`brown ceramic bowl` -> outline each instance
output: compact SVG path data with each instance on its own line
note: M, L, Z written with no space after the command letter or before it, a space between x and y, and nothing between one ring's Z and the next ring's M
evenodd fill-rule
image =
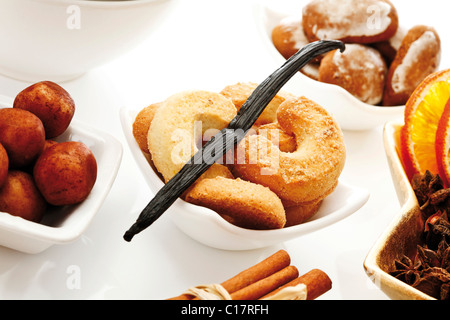
M401 210L375 244L368 254L364 262L364 267L367 274L378 287L391 298L397 300L434 300L436 299L397 279L388 273L394 269L394 261L411 252L415 251L416 247L420 240L420 235L423 230L423 223L420 217L420 211L417 199L404 170L399 150L399 142L400 130L403 125L403 122L390 122L385 125L383 136L386 154L396 192L401 206Z

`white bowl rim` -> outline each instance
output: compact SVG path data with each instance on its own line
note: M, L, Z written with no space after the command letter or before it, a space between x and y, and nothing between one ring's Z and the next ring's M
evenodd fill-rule
M207 208L189 203L179 199L179 203L180 209L187 208L183 212L190 215L199 215L214 222L218 225L232 234L251 239L259 239L263 236L266 238L288 238L295 235L303 234L307 234L311 232L330 225L350 215L360 208L368 199L369 195L366 190L352 186L344 182L340 181L338 187L347 190L351 190L354 194L351 195L358 198L358 201L352 201L350 206L343 207L324 217L305 222L301 224L280 229L262 230L256 230L240 227L229 223L218 215L216 212ZM195 206L196 210L194 214L187 206ZM172 214L170 218L175 218Z

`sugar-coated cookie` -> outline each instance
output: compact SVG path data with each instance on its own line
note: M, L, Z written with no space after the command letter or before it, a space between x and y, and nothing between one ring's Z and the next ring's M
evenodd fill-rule
M304 32L301 17L295 16L288 16L281 20L272 30L272 41L275 47L284 58L288 59L306 45L310 43ZM320 61L324 55L322 55L313 59L313 60L300 70L300 72L314 80L318 80L318 70Z
M309 41L304 33L303 28L301 17L295 16L288 16L283 19L273 28L272 33L272 41L275 47L280 53L284 58L288 59L300 49L309 43Z
M360 100L371 105L377 105L382 101L387 71L386 63L380 53L375 49L364 45L356 44L346 44L346 50L342 53L337 50L328 53L322 61L319 70L319 81L340 86Z
M348 43L362 43L364 44L378 42L387 40L394 35L398 27L398 15L396 10L392 3L387 0L313 0L306 5L303 9L302 19L304 31L306 36L310 42L320 40L341 40Z
M236 146L236 160L232 171L234 175L248 181L268 187L279 196L281 200L300 205L309 205L323 199L331 193L337 185L338 179L344 166L346 155L345 145L342 133L337 122L324 108L313 101L304 97L288 100L281 104L277 112L278 124L283 131L294 136L297 148L292 152L283 152L265 136L260 134L248 135Z
M404 105L407 101L414 90L425 77L436 71L439 67L441 54L441 46L439 36L435 29L427 26L419 25L410 29L405 36L392 64L391 64L387 78L383 101L383 105L387 106Z

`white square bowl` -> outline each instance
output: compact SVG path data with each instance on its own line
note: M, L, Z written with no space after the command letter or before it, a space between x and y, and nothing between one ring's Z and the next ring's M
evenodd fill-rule
M227 250L250 250L270 246L290 240L324 228L345 218L360 209L368 201L369 193L365 190L339 182L338 186L334 192L324 200L318 213L311 219L303 224L275 230L252 230L238 227L226 221L215 212L207 208L191 204L179 198L164 215L168 215L177 227L190 237L210 247ZM120 112L121 123L129 148L151 191L155 194L162 188L163 182L152 168L149 156L143 153L136 142L132 133L132 125L139 110L122 108Z
M43 251L53 245L73 242L82 235L102 205L112 186L120 166L123 150L121 143L111 135L73 120L66 132L54 140L61 141L81 141L91 149L97 161L97 179L93 188L87 199L76 205L50 209L55 212L48 212L40 223L35 223L0 211L0 245L14 249L22 252L35 254ZM12 107L12 99L0 96L0 108Z

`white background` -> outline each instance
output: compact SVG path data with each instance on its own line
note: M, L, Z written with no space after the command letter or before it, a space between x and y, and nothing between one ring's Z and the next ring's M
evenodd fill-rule
M77 104L75 118L111 133L123 143L124 151L122 163L116 180L106 201L86 232L75 243L54 246L39 254L31 255L0 247L0 299L163 299L178 295L192 285L221 282L265 258L281 248L287 250L302 274L316 267L328 273L333 282L333 288L319 299L343 300L352 299L377 300L387 298L371 281L365 273L362 263L373 244L400 209L386 161L382 140L382 128L363 132L344 132L348 153L346 166L340 179L370 191L371 197L364 207L343 221L315 233L269 248L236 252L213 249L194 241L179 231L167 217L163 217L129 243L122 239L123 234L135 220L140 211L152 197L126 145L119 120L119 109L123 106L140 109L151 103L160 101L172 94L185 89L221 90L224 86L240 81L261 81L277 67L265 51L256 32L251 1L233 0L182 0L146 42L126 55L79 78L62 84L70 92ZM441 36L443 44L443 59L441 68L447 68L450 39L446 37L448 10L440 7L445 1L419 1L393 0L403 25L426 24L436 27ZM12 97L30 84L0 76L0 94ZM80 288L67 287L68 273L73 266L80 271Z

